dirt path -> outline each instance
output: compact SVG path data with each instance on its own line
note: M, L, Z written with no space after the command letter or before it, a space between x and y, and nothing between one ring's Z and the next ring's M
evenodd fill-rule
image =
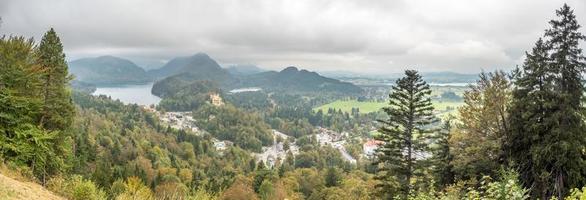
M64 198L59 197L55 195L41 186L35 183L31 182L22 182L0 174L0 200L19 200L23 199L40 200L64 200Z

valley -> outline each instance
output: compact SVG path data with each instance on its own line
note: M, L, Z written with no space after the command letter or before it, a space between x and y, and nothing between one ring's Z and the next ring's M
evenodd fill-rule
M583 53L585 37L578 22L586 11L581 3L571 0L552 12L559 2L511 2L499 0L490 3L448 2L410 2L297 1L285 2L181 1L125 2L105 0L98 3L63 0L57 4L34 1L0 1L0 153L0 199L143 200L346 200L472 200L585 199L586 195L586 58Z

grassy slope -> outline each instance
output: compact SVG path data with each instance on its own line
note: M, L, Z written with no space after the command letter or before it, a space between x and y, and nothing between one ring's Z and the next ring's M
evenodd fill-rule
M387 102L360 102L356 100L339 100L314 108L314 111L321 109L325 113L329 108L340 109L344 112L349 112L350 114L352 108L359 108L361 113L369 113L378 111L384 107L387 106ZM453 113L457 110L456 108L463 105L463 101L454 102L446 101L438 101L434 100L433 105L435 109L437 114L441 116L448 113ZM451 91L455 93L459 96L463 96L464 92L470 88L467 86L431 86L432 91L431 96L438 97L445 92ZM448 110L447 107L451 107L453 109Z
M64 200L64 199L52 193L46 189L36 183L24 181L20 181L4 175L0 173L0 200L18 200L22 199L43 200Z

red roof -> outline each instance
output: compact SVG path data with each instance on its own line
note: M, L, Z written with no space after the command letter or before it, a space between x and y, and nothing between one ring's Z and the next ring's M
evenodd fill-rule
M364 145L367 146L376 146L380 145L384 143L383 141L375 140L369 140L365 142Z

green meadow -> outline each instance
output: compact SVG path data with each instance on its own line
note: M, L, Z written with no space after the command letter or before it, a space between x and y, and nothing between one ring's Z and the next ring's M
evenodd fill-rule
M387 106L387 102L378 102L368 101L362 102L355 100L338 100L315 108L314 107L315 112L321 109L325 113L330 108L337 110L341 110L344 112L351 112L352 108L358 108L361 113L368 113L375 112L380 110L384 107ZM433 105L438 114L443 114L447 112L451 113L451 112L455 111L458 106L464 105L462 101L453 102L449 101L443 101L433 100Z

